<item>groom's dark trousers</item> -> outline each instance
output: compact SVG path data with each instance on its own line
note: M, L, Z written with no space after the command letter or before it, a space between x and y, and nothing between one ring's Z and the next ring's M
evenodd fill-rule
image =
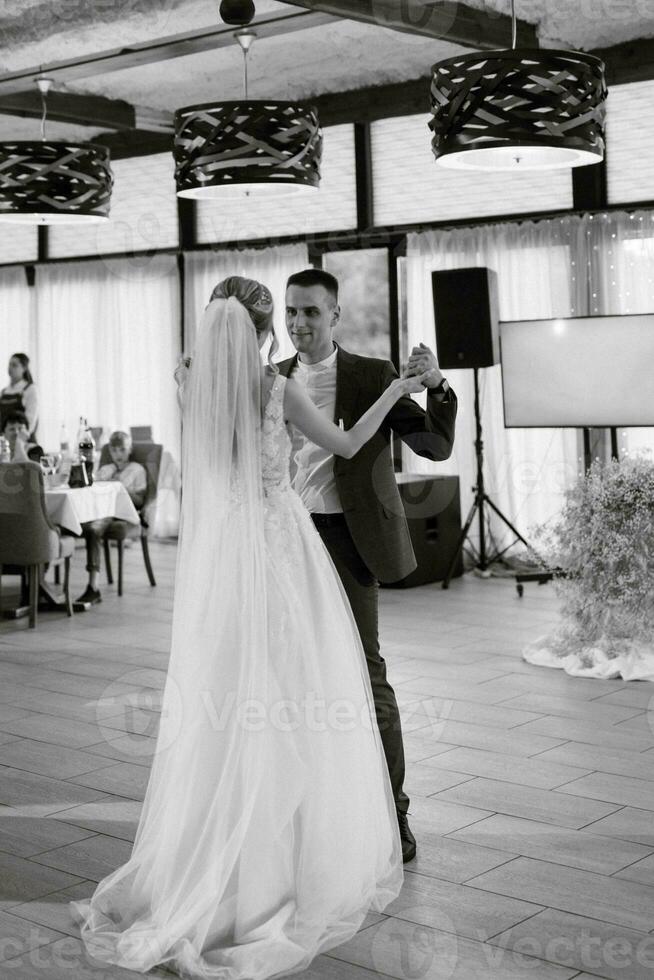
M397 809L406 813L410 802L402 787L405 766L400 717L394 692L386 677L386 665L380 654L378 635L378 582L398 582L417 567L403 505L398 491L391 452L391 433L395 434L417 454L430 460L446 460L453 448L457 401L451 388L444 399L428 393L426 412L409 396L402 397L391 410L377 433L352 459L334 457L334 475L343 514L314 516L314 522L333 560L349 599L362 641L368 665L378 721ZM351 428L398 375L390 361L353 355L338 346L335 423L342 422L345 429ZM280 373L289 377L298 361L295 357L279 363Z
M386 663L380 653L378 630L378 582L364 563L354 543L343 515L312 515L316 526L337 570L346 592L358 627L366 658L374 700L378 725L387 762L396 807L404 812L408 809L409 799L403 789L405 763L400 716L394 691L386 676Z

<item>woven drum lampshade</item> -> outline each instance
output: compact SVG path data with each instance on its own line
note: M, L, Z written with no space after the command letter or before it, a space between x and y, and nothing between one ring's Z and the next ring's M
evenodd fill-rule
M104 221L108 218L113 181L108 148L97 144L38 140L4 142L0 143L0 220L34 224L79 224Z
M312 106L301 103L266 101L244 99L239 101L217 102L180 108L176 111L174 147L175 173L178 196L203 199L231 195L241 196L261 192L269 195L272 187L282 192L316 189L319 185L322 148L322 135L316 110Z
M439 165L454 169L489 170L539 170L572 167L597 163L603 159L605 143L604 136L605 103L607 95L603 62L594 56L574 51L514 49L462 55L438 63L432 68L430 128L433 132L432 149Z

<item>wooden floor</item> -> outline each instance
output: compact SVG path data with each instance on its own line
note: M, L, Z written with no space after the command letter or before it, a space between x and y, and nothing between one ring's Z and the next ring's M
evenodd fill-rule
M521 644L547 630L558 618L552 586L528 586L520 601L511 582L464 577L445 592L436 586L404 591L382 590L382 644L404 716L411 822L419 842L418 858L406 867L404 892L383 914L371 914L353 941L318 958L303 976L312 980L370 980L379 973L404 980L565 980L594 977L635 980L654 976L654 685L570 678L561 672L531 667L520 660ZM155 698L163 683L167 659L175 548L161 543L152 550L159 587L148 587L139 551L127 552L126 594L121 600L105 585L102 605L69 621L58 613L42 615L36 632L21 623L0 623L0 961L2 978L57 980L137 977L128 971L91 965L69 919L67 900L90 895L97 881L128 858L146 784L157 719ZM99 709L98 699L135 691L146 708L127 714L117 706ZM82 555L75 558L75 595L83 588ZM171 977L163 969L148 976Z

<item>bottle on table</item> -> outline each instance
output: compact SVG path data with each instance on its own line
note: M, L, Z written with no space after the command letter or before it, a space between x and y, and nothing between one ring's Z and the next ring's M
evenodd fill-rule
M60 436L59 440L60 448L60 452L64 455L70 455L70 446L69 439L65 423L63 421L60 430Z
M93 484L93 473L95 458L95 442L90 428L85 418L80 417L80 428L78 434L78 451L80 458L84 465L87 473L88 485Z
M72 462L72 456L69 438L65 423L62 422L59 439L61 462L59 468L59 473L62 478L66 479L69 475Z
M0 436L0 463L6 463L11 462L11 453L10 444L8 440L5 436Z

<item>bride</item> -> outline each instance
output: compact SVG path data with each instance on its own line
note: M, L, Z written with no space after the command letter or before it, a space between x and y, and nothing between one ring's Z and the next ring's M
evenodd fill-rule
M362 645L343 587L307 511L289 484L289 422L331 453L351 458L373 435L400 396L423 389L421 376L396 379L354 427L345 432L322 416L298 384L280 376L271 360L263 368L259 351L272 332L272 298L264 285L236 276L219 283L205 311L188 371L181 370L184 430L182 516L177 563L171 651L152 768L130 859L99 882L91 898L70 903L88 953L101 961L144 973L160 963L183 977L258 980L303 971L317 955L352 938L369 910L381 911L398 895L404 879L397 818Z

